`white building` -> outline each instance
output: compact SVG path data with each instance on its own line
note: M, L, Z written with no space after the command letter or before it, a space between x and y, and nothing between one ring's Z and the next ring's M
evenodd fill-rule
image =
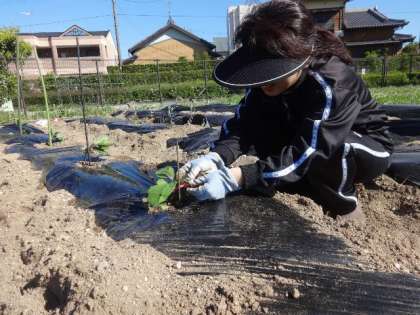
M235 35L236 30L241 23L243 19L246 15L250 13L254 6L255 5L239 5L237 6L232 6L228 7L227 18L227 23L228 45L228 49L230 53L234 51L237 48L234 41Z
M67 75L73 75L78 73L77 47L77 40L79 43L82 73L107 73L107 67L117 65L118 61L118 54L110 31L87 31L76 25L74 25L63 32L18 33L19 39L31 45L33 50L32 56L28 58L23 67L22 71L25 78L38 76L38 70L34 58L37 54L41 65L41 70L43 74Z

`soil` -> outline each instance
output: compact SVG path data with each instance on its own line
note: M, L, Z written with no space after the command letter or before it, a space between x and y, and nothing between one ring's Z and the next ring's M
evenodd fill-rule
M18 154L4 154L5 145L0 143L0 256L2 267L0 271L0 314L219 314L276 313L266 304L268 300L305 299L305 287L312 285L294 277L266 272L257 273L249 268L236 268L233 260L225 263L226 272L214 272L216 267L208 257L216 256L217 251L204 253L193 246L182 249L189 252L188 257L173 254L175 249L165 250L151 242L142 242L136 237L116 241L97 225L94 212L80 207L74 197L66 191L48 192L41 182L42 173L32 167L30 162L19 159ZM356 261L348 263L348 268L353 269L420 275L420 188L400 184L386 176L382 176L369 186L358 185L360 200L367 217L366 225L342 224L323 214L322 208L311 200L302 196L277 193L274 198L235 196L227 199L226 204L230 210L229 225L243 228L251 237L230 245L228 236L218 250L228 247L230 252L241 246L255 245L262 222L276 222L287 236L286 244L294 246L298 257L299 247L299 228L304 221L311 235L321 235L323 240L336 239L346 245L339 255L356 257ZM109 159L133 159L152 165L176 159L176 148L166 149L166 140L200 130L199 126L178 126L144 135L109 129L105 126L89 125L90 141L107 134L113 144L109 150ZM78 122L66 123L58 119L52 127L67 137L57 146L84 145L83 126ZM259 267L271 263L276 271L285 267L275 258L267 259L261 254L251 263ZM277 235L275 231L270 235L262 233L265 241ZM339 263L324 261L319 262L331 266ZM190 158L182 153L182 162ZM245 262L252 257L242 257L240 261ZM192 216L194 212L182 210ZM301 237L307 237L304 230Z

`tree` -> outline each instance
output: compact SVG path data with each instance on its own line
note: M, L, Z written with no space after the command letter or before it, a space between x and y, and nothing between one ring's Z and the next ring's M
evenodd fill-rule
M16 58L16 47L18 38L17 37L18 30L11 28L0 29L0 102L1 104L4 100L12 98L15 94L16 90L16 79L14 75L9 72L9 66ZM20 57L19 60L21 64L26 58L30 56L32 50L31 46L27 43L19 40L19 53Z
M211 59L209 53L205 51L199 51L194 53L194 60L196 61L209 60Z
M188 61L187 57L183 56L181 56L178 58L178 62L183 63L187 63Z
M4 28L0 30L0 56L6 63L10 63L12 61L16 58L16 52L17 36L18 30L13 28ZM29 44L23 41L19 40L19 52L22 61L31 55L32 48Z
M413 43L411 43L407 45L402 49L402 53L407 54L413 55L420 54L420 44L419 42L415 43L417 42Z
M363 66L367 68L368 72L380 72L382 67L382 63L380 55L380 53L376 51L369 51L365 53L365 56Z

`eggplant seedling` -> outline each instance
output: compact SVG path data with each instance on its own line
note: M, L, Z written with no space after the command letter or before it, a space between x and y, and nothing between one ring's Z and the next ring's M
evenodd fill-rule
M187 188L192 187L186 183L180 183L177 177L173 168L169 166L158 170L155 174L157 179L156 185L149 187L147 201L148 199L149 208L153 209L162 210L167 210L169 204L177 208L182 207L188 204L192 200L186 193Z
M173 168L169 166L158 170L155 174L157 178L156 185L149 188L148 193L148 203L151 208L157 208L162 209L166 208L168 199L176 189L177 185L177 182L175 178L175 172Z
M111 145L111 143L108 137L104 136L102 136L96 140L90 147L90 149L99 153L99 154L106 155L108 152L108 150Z
M55 143L59 143L64 141L64 137L61 133L54 131L50 132L52 133L52 141L50 142ZM47 145L49 145L49 142L47 142Z

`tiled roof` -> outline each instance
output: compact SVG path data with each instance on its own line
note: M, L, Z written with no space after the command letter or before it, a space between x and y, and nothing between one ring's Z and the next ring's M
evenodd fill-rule
M396 34L398 33L394 34L393 38L396 40L404 42L410 42L414 41L415 37L415 36L407 34Z
M366 9L364 10L356 10L352 11L350 10L345 12L344 19L344 25L346 29L372 28L383 27L400 27L404 26L409 23L404 20L390 19L381 13L376 9Z
M415 38L415 37L411 35L401 34L394 34L392 38L384 40L363 41L359 42L345 42L346 47L347 46L362 46L366 45L391 44L399 43L412 42Z
M201 43L208 47L211 50L215 48L215 45L191 33L175 24L172 20L169 20L167 24L163 27L157 31L140 42L136 44L128 50L131 54L145 47L159 37L164 34L170 29L174 29L183 34L191 38L196 41Z

